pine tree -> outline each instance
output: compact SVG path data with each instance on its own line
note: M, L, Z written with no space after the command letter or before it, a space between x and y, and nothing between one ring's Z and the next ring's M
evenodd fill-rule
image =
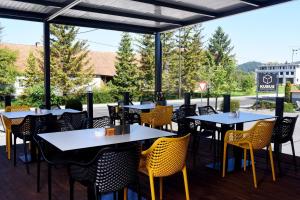
M75 40L79 29L73 26L52 24L50 27L51 39L51 86L55 88L55 90L59 92L64 96L68 94L80 91L79 89L83 89L92 79L93 73L93 68L89 65L88 50L87 51L88 46L86 41Z
M170 31L161 34L162 54L162 87L163 91L167 91L169 92L178 88L178 74L174 73L174 70L176 70L176 49L176 41L174 37L175 35L174 31Z
M193 25L195 26L186 27L181 30L180 37L178 33L177 39L180 44L181 44L180 51L181 58L179 58L181 62L181 70L180 68L181 79L182 91L186 92L190 92L194 90L195 88L196 82L200 80L200 71L202 64L203 60L202 51L203 50L202 43L202 29L201 25Z
M219 90L215 92L216 97L220 95L222 94L220 93L230 93L233 89L237 87L237 82L234 77L234 74L236 70L236 63L233 53L232 55L233 46L231 45L231 41L229 37L223 30L221 27L218 27L215 32L209 40L208 48L208 52L212 55L208 58L213 59L215 66L215 67L220 68L226 72L225 81L224 85L221 87L222 91ZM211 80L211 84L213 85L215 80ZM217 69L213 69L214 72ZM213 92L214 88L212 88Z
M146 90L149 91L154 90L154 75L155 63L154 54L155 50L154 45L154 36L152 35L147 34L143 35L137 40L138 44L138 51L137 51L140 56L139 63L139 91L141 92Z
M210 53L214 56L215 64L218 65L225 65L225 68L232 58L233 60L234 55L232 55L233 46L231 46L231 41L229 37L230 36L226 34L220 26L216 29L216 30L212 37L209 40L208 49Z
M37 61L33 53L34 52L30 52L26 62L26 66L24 75L25 77L24 82L24 86L27 88L33 87L34 85L39 84L43 81L43 76L42 72L37 63Z
M122 36L117 53L117 59L115 64L116 70L116 74L113 79L112 82L114 89L116 93L116 97L118 97L124 92L128 92L132 95L137 95L138 91L137 92L138 86L138 71L135 57L132 46L132 39L128 33L123 33Z

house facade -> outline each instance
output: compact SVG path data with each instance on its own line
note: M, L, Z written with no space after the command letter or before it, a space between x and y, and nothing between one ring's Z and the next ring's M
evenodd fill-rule
M262 72L267 73L271 73L278 72L278 78L279 84L284 84L288 81L293 84L300 84L300 64L289 63L285 63L283 64L265 64L260 66L256 69L256 73Z
M94 72L94 77L90 84L94 87L101 87L105 83L113 78L116 73L116 70L114 65L116 57L116 53L112 52L108 52L90 51L88 55L90 59L89 63L92 67ZM15 44L7 43L1 43L0 48L7 48L17 52L17 58L16 63L17 69L21 74L25 71L27 59L31 51L36 54L39 48L43 48L38 43L34 45ZM21 75L16 78L15 87L15 95L17 96L22 94L25 88L23 84L25 77Z

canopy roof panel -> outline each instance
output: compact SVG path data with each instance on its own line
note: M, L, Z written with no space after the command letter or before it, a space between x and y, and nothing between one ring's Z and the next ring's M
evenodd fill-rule
M290 1L291 0L0 0L0 17L42 22L47 21L54 23L96 28L124 31L142 33L151 33L160 32L189 25L219 18L248 11Z

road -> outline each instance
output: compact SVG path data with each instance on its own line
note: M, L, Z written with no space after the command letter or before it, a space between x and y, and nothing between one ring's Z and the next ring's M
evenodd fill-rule
M231 97L231 99L238 100L240 101L240 107L243 108L248 108L254 104L256 100L256 96L241 96L239 97ZM107 104L97 104L95 105L94 106L94 115L95 117L98 116L108 115ZM205 98L201 99L192 99L191 102L193 104L197 104L197 108L199 106L203 106L207 105L207 99ZM168 100L167 103L171 105L176 105L178 106L183 104L184 100L182 99L180 100ZM211 106L215 107L215 98L210 98L210 102L209 100ZM265 96L259 96L259 98L274 98L274 95L267 95L269 96L263 95ZM223 100L223 98L221 97L219 98L218 99L218 108L220 108L220 105ZM139 104L139 102L132 102L135 104ZM113 105L113 103L110 104Z

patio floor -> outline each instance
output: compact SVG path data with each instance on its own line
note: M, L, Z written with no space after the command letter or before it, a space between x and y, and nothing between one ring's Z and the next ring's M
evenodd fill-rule
M190 196L192 200L201 199L213 200L216 199L268 199L277 200L300 199L300 192L299 188L300 182L300 172L296 173L292 164L292 157L289 155L283 155L282 165L284 174L281 177L277 176L276 182L272 182L271 169L266 169L265 156L265 151L260 151L255 154L258 183L258 189L254 189L253 185L251 168L248 168L246 172L240 171L227 174L226 178L221 178L219 173L205 167L206 164L212 161L212 154L210 150L209 139L202 139L198 154L196 166L193 167L190 154L188 160L188 165ZM30 164L30 175L27 175L23 164L19 160L17 167L13 167L12 161L7 161L5 153L3 145L0 149L0 200L43 200L47 199L47 168L44 162L42 165L41 182L41 193L36 193L36 164ZM53 192L52 194L53 200L65 200L69 199L69 193L68 176L65 167L53 168ZM178 175L164 179L164 199L173 200L185 200L182 177L179 173ZM150 199L150 194L148 178L141 174L140 178L142 193L147 199ZM86 189L77 183L75 186L75 199L80 200L86 200ZM300 165L300 160L298 157L297 161ZM156 192L158 196L158 188Z

